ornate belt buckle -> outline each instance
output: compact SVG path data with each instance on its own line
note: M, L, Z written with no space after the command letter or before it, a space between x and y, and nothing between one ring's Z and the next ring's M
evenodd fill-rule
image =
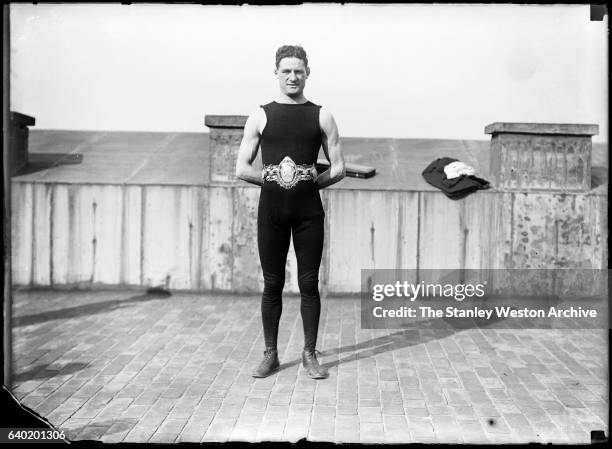
M278 175L276 180L279 185L285 189L289 189L295 186L299 180L299 178L297 175L297 168L295 162L287 155L280 163L278 167Z

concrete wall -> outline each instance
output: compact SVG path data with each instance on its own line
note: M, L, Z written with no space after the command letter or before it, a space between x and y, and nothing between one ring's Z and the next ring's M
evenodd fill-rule
M458 201L449 200L442 192L405 189L391 190L327 189L320 191L326 215L325 245L320 274L322 293L338 294L360 292L362 269L400 269L591 268L607 268L607 195L599 189L590 189L591 136L599 131L597 125L510 123L493 123L484 129L492 135L491 171L496 188L478 192ZM171 289L203 291L260 292L264 288L257 246L257 211L260 188L237 181L234 172L236 155L242 136L245 116L207 116L204 121L209 128L210 185L115 184L20 181L12 182L12 276L14 285L91 287L96 286L159 286ZM290 247L286 277L286 292L298 293L296 259ZM589 285L579 285L575 288L588 289Z

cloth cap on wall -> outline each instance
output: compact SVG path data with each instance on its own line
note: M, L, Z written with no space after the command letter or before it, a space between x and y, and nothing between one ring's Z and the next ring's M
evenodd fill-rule
M455 200L463 198L477 190L490 188L490 183L486 180L475 175L461 174L454 178L449 179L445 172L445 167L454 162L461 162L453 158L443 157L435 160L429 164L421 174L427 182L440 190L448 197Z

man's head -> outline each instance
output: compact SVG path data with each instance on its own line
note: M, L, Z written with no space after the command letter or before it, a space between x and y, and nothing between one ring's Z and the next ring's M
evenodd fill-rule
M305 50L300 46L285 45L280 47L276 53L276 65L275 74L279 81L279 86L282 93L290 97L300 97L304 89L306 80L309 76L310 70L308 66L308 60Z

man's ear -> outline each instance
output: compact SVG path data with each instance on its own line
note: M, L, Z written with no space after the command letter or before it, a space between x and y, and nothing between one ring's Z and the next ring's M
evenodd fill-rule
M306 72L307 78L310 74L310 67L306 67Z
M279 69L275 67L274 70L274 72L273 72L275 76L277 76L278 70Z

